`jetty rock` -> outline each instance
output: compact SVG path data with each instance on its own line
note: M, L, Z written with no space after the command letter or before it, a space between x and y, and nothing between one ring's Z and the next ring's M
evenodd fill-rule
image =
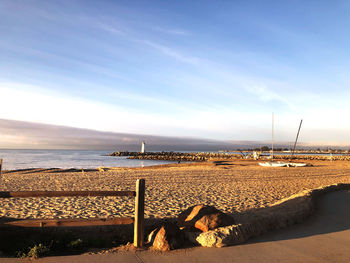
M205 232L221 227L235 224L234 218L226 214L212 206L200 205L190 207L181 213L180 213L177 219L177 223L179 227L183 227L189 230L194 229L201 230L199 231Z

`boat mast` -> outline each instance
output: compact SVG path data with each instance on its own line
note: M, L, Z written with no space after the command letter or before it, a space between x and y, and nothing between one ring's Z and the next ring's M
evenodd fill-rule
M273 157L274 143L274 113L272 113L272 149L271 158L273 161Z
M303 120L301 119L299 127L296 138L294 145L292 154L291 158L293 158L297 142L301 127Z

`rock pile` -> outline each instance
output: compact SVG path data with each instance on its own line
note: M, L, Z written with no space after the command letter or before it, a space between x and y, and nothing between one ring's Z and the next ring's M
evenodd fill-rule
M224 226L232 225L235 223L233 218L218 210L212 206L198 205L189 208L184 211L178 216L177 223L179 227L183 227L189 230L199 230L205 232Z
M234 219L213 207L211 206L197 205L187 209L180 214L177 219L177 224L168 222L154 229L148 236L148 242L152 245L152 249L162 251L166 251L182 247L185 242L185 236L191 241L197 243L192 237L198 237L200 233L204 232L232 224L234 224Z
M286 227L301 222L313 212L316 199L322 194L336 190L350 189L350 184L335 184L324 187L317 188L313 190L307 190L281 200L268 207L249 212L246 214L245 218L241 218L241 223L236 223L233 218L212 207L201 205L191 207L182 212L177 219L177 224L173 224L171 227L165 226L163 230L158 232L170 237L163 245L162 243L165 238L159 237L157 242L153 241L153 248L164 251L180 246L183 240L183 234L187 240L195 244L207 247L222 247L230 245L240 244L251 237L257 236L272 230ZM181 242L174 240L174 235L179 235ZM168 230L169 234L166 234Z

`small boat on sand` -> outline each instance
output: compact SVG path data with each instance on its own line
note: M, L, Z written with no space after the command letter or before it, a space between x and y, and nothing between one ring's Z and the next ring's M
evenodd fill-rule
M290 166L295 167L304 167L308 165L305 163L288 163Z
M259 162L259 165L265 167L283 167L287 166L287 164L283 162Z
M304 167L308 165L304 163L294 163L278 162L259 162L259 165L265 167Z

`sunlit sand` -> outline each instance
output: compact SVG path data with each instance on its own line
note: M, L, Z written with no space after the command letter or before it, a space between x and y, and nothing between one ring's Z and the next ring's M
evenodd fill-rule
M308 189L312 189L336 183L350 183L350 163L341 161L332 162L322 161L311 161L312 167L277 167L271 168L258 166L257 161L240 160L242 161L227 161L217 164L212 163L178 164L159 167L137 168L123 168L106 171L50 171L40 170L11 172L4 170L0 190L4 191L37 190L134 190L136 178L146 178L146 201L145 214L146 218L174 217L187 208L196 204L203 204L212 205L227 213L243 212L251 209L265 207L287 197ZM12 218L85 218L131 216L133 215L134 204L132 199L116 197L76 197L74 198L13 198L0 200L0 215Z

